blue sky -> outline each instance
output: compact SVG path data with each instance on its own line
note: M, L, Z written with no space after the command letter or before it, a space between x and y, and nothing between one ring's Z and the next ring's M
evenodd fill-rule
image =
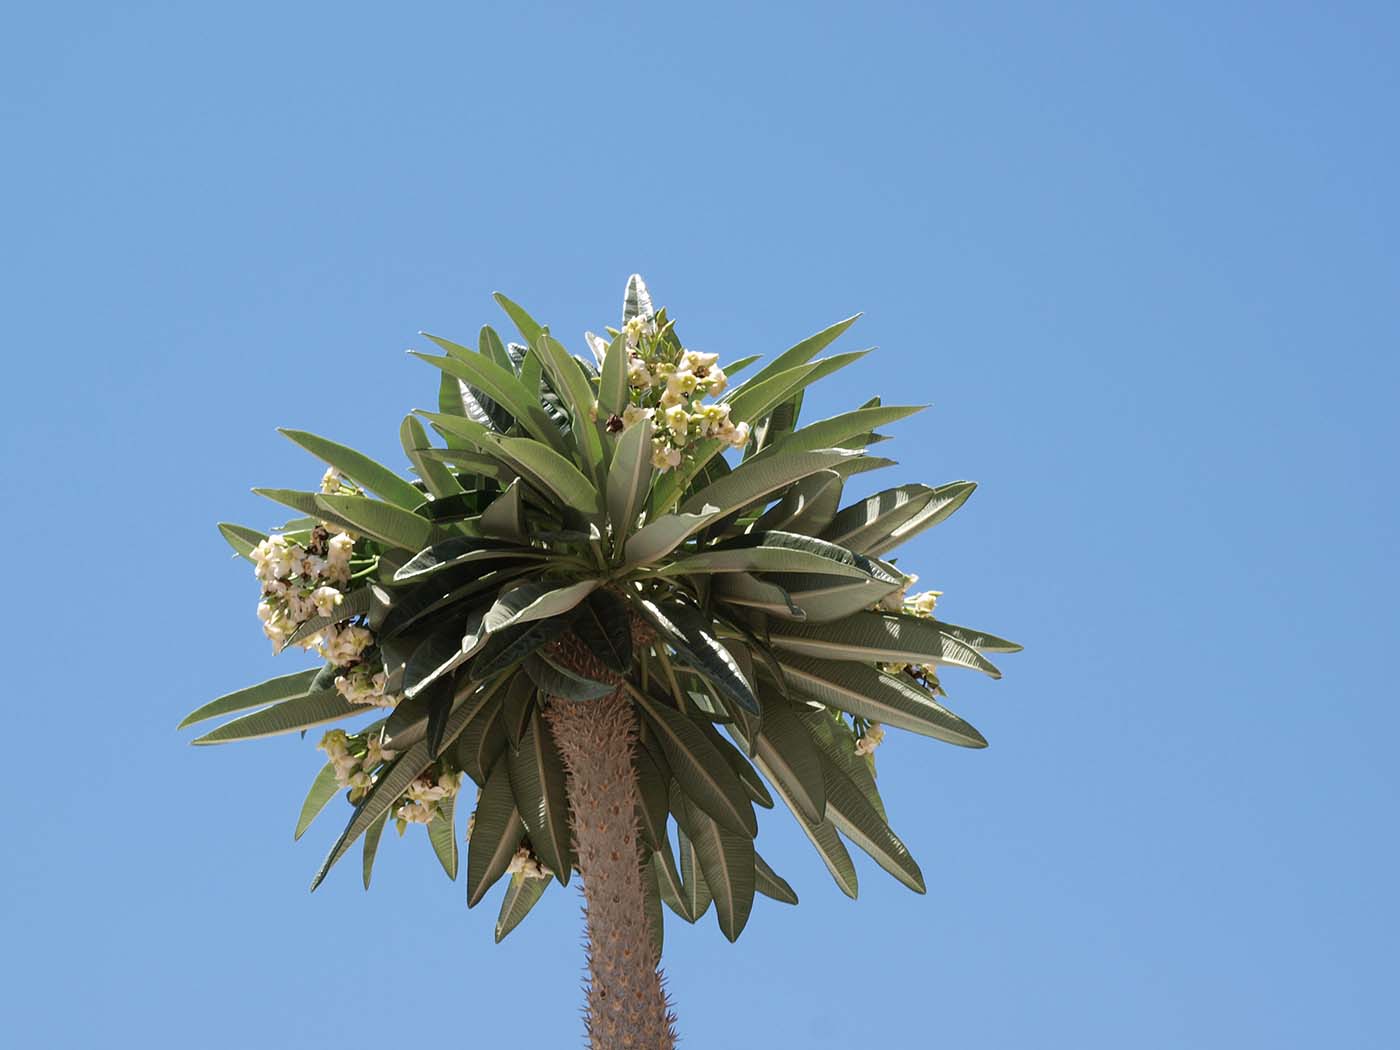
M370 895L347 867L311 897L306 884L334 830L329 817L294 846L295 811L320 762L309 740L191 750L173 725L206 698L279 672L254 621L255 585L212 529L221 518L268 526L278 518L248 487L309 485L319 469L272 428L303 426L395 462L401 413L433 401L435 375L403 354L423 329L471 338L504 289L569 340L615 319L626 275L641 270L693 344L731 356L778 350L856 309L867 313L845 344L882 349L808 397L813 419L875 395L934 406L895 429L898 466L870 484L976 478L983 486L958 517L907 546L901 563L943 591L946 616L1024 641L1001 683L947 675L951 704L992 740L973 754L893 732L879 756L892 821L923 864L931 892L918 898L863 862L860 901L844 899L784 813L762 817L762 849L803 898L796 910L763 901L736 947L712 923L668 925L667 968L688 1047L1394 1047L1397 710L1384 660L1395 638L1397 383L1397 13L1387 4L957 4L455 5L45 5L10 9L0 43L6 411L2 415L10 830L0 881L0 1008L13 1046L341 1047L438 1041L578 1045L578 899L556 892L500 947L491 944L496 897L469 913L418 835L386 843Z

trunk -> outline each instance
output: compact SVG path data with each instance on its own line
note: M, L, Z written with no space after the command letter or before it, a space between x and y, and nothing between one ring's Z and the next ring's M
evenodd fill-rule
M591 1050L670 1050L675 1046L674 1016L669 1008L649 926L639 858L638 791L632 760L638 729L631 702L620 692L589 703L551 699L543 711L565 765L575 844L584 893L589 974L586 1020Z

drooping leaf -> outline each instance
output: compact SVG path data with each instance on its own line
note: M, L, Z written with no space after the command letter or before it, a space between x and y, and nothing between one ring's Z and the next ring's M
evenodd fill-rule
M693 849L706 885L715 903L719 927L730 942L737 940L750 915L755 891L755 853L752 837L726 829L687 800L681 799L675 813L687 842Z
M441 800L438 804L438 812L426 826L429 839L435 854L449 880L455 881L458 867L458 851L455 830L455 798L450 797Z
M669 769L663 774L647 748L638 745L633 751L633 764L637 781L639 800L639 823L643 837L653 849L660 849L665 839L669 807L668 786L670 778Z
M773 624L771 642L780 649L823 659L875 663L937 664L962 667L980 671L994 678L1001 678L1001 672L973 648L942 629L936 621L920 617L874 612L859 612L840 620L824 624L790 623Z
M882 867L902 883L919 893L927 892L921 871L906 847L860 791L838 767L821 754L827 797L827 816L840 832L873 858Z
M335 772L334 763L328 762L314 779L299 815L293 839L299 839L339 789Z
M710 621L691 607L675 603L660 607L650 602L642 602L643 611L674 651L679 662L702 673L713 687L729 700L750 713L758 714L760 710L750 682L746 681L733 657L709 631Z
M516 480L482 512L478 524L479 530L483 536L505 538L519 541L528 539L524 513L523 486Z
M1007 653L1008 654L1022 651L1023 645L980 631L943 622L937 621L941 631L981 652Z
M535 710L527 724L518 748L506 752L506 764L516 808L527 831L534 851L564 886L568 883L574 862L571 844L565 770L547 726Z
M386 809L377 817L367 830L364 837L362 860L362 876L363 886L366 891L370 888L373 867L384 828L389 816L389 810Z
M798 897L786 880L777 874L759 854L755 853L755 888L757 892L782 903L793 905L799 904Z
M774 786L775 791L792 813L799 826L817 851L837 885L848 897L855 898L858 892L858 880L854 865L833 823L825 818L818 822L812 822L804 816L801 808L786 792L781 783L762 759L757 759L757 765Z
M821 766L813 742L789 703L771 696L764 706L764 716L761 729L754 743L757 758L761 760L770 778L778 780L784 794L809 822L819 823L825 815L825 792Z
M562 506L590 515L600 513L599 495L592 483L569 459L536 441L526 438L507 438L493 436L484 440L483 447L503 459L534 484L542 493L555 499Z
M616 688L609 683L595 680L562 665L537 650L526 657L522 666L543 695L576 702L585 702L599 699L613 692Z
M633 662L633 649L630 617L627 603L614 592L604 589L594 590L580 605L571 628L588 650L610 670L620 674L630 672Z
M803 620L807 617L805 611L798 606L788 592L775 584L747 573L735 572L715 575L712 586L712 593L716 598L742 607L755 609L787 619ZM849 583L859 582L842 578L842 582Z
M661 899L672 911L686 921L693 924L700 916L691 912L690 896L668 839L664 840L651 856L652 872L656 879ZM708 899L703 899L704 906L708 908Z
M430 542L433 526L425 519L411 512L387 503L353 495L316 495L316 504L350 524L354 531L367 535L383 543L410 551L422 550Z
M468 845L467 875L468 907L474 907L505 872L525 833L524 825L515 805L506 763L499 761L488 773L476 808Z
M543 895L552 880L548 877L544 878L526 877L522 872L512 876L502 901L495 929L495 942L500 943L526 916Z

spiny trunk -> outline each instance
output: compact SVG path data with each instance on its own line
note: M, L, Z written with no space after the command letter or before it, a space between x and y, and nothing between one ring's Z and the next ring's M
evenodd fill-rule
M586 1018L591 1050L673 1050L677 1038L650 932L639 858L638 791L631 757L639 729L629 700L619 691L598 701L572 702L555 698L543 710L565 765L574 836L585 901L589 977Z

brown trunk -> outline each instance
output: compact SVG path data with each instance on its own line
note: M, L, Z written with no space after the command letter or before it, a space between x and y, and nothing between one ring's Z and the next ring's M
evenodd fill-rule
M543 711L565 764L574 838L584 893L589 974L586 1020L591 1050L673 1050L677 1038L650 932L639 858L638 792L632 760L638 729L632 705L620 691L597 701L572 702L556 698L548 702Z

